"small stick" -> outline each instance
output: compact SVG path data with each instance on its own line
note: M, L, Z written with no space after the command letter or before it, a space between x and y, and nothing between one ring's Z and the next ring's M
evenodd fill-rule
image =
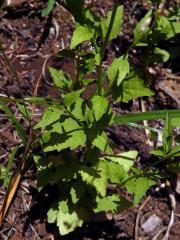
M139 209L136 219L135 225L134 236L134 240L138 240L138 227L140 216L142 210L149 201L150 201L151 197L152 196L148 196L142 204Z

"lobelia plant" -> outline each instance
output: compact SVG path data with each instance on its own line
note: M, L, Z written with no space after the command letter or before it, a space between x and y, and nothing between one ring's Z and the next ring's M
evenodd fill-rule
M118 121L114 116L111 105L111 101L122 102L128 102L139 97L148 96L152 96L154 93L145 83L128 59L128 54L131 49L136 46L149 46L149 42L161 26L157 23L161 21L161 17L156 16L155 23L151 23L152 19L156 12L150 11L145 16L137 25L134 30L134 42L125 54L119 58L115 58L106 71L103 69L103 64L107 43L117 37L120 31L123 21L123 6L119 6L116 0L113 10L108 12L106 18L99 18L92 12L91 7L83 8L84 1L76 2L72 0L67 0L66 4L75 18L76 23L69 49L62 50L59 54L61 58L65 57L73 60L76 66L76 78L71 80L71 76L61 70L58 70L51 67L49 70L55 85L60 91L61 106L52 105L48 107L43 114L42 120L35 125L34 129L41 129L42 136L41 140L42 154L35 156L34 157L38 172L37 174L38 186L40 190L47 184L57 185L59 190L59 197L48 211L48 222L52 223L56 222L61 235L67 234L76 228L82 226L83 222L91 219L93 213L104 212L118 212L129 207L131 203L126 199L109 188L109 184L115 184L118 186L126 188L128 192L134 194L134 204L137 204L141 198L151 186L155 184L156 175L148 171L136 169L133 165L138 153L137 151L130 151L114 155L112 147L106 131L106 127ZM91 84L94 90L90 97L86 97L86 92ZM155 48L155 54L164 55L165 51ZM164 26L162 22L162 28L159 32L162 32ZM92 74L95 69L97 74ZM95 77L89 78L90 74ZM167 34L172 35L169 31Z
M28 121L32 131L41 133L29 143L28 147L33 149L33 143L38 142L41 150L38 155L32 152L37 169L37 178L39 192L47 185L56 185L60 194L47 213L49 223L56 223L62 236L67 234L82 226L85 221L91 221L93 214L101 212L119 212L129 207L132 203L117 193L116 189L120 187L124 188L130 193L134 194L134 204L137 204L149 188L156 183L155 179L161 176L158 170L151 168L139 169L133 165L139 153L135 150L117 154L113 154L113 146L108 136L106 129L109 125L137 122L142 120L167 119L163 134L163 149L155 149L152 153L162 157L167 156L171 158L179 153L179 145L177 153L172 155L170 150L172 142L170 137L169 122L176 127L176 121L180 116L180 110L169 110L167 115L167 111L141 113L117 116L113 113L112 102L126 102L145 96L153 96L154 93L143 79L140 73L129 61L129 51L135 47L142 47L153 56L160 56L159 61L168 60L171 54L157 47L160 40L168 41L176 36L180 31L179 25L176 19L162 16L154 9L148 12L145 16L134 28L134 39L132 44L124 55L114 59L106 70L103 64L108 43L118 36L123 22L123 6L119 6L116 0L114 5L113 10L108 12L105 18L100 18L93 13L91 4L85 8L84 1L66 0L65 4L75 19L75 29L72 36L70 47L59 52L59 57L72 59L76 67L76 75L73 80L69 74L50 66L49 71L55 86L59 89L59 100L36 97L26 98L22 100L15 100L21 113ZM30 116L25 106L26 102L47 105L41 120L33 126ZM10 109L6 106L5 101L13 101L4 97L0 99L0 104L11 120L26 147L27 137L22 127L14 117ZM49 10L44 15L48 14L54 6L55 1L48 1ZM10 164L17 153L17 146L10 156ZM6 187L9 180L9 176L6 170ZM87 94L90 87L94 90L91 94ZM159 160L164 162L164 157Z

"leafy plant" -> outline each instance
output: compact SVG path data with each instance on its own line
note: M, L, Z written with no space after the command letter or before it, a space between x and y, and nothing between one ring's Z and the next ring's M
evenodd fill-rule
M180 110L161 111L117 116L113 113L112 101L126 103L137 98L147 96L153 96L154 94L139 72L129 60L129 51L135 47L140 47L153 49L153 54L160 56L160 61L167 61L170 55L164 50L157 47L159 39L169 40L179 34L179 24L175 20L157 15L156 10L149 11L134 29L134 39L132 44L125 54L113 60L108 69L104 69L103 64L108 43L119 35L123 21L123 6L119 6L116 0L112 11L108 11L106 17L102 18L95 15L90 5L85 9L84 1L66 0L65 4L73 15L76 23L69 48L59 52L59 57L72 59L76 66L76 75L75 79L61 70L50 67L49 71L55 86L59 89L60 95L58 100L39 97L32 97L21 99L14 99L21 113L28 122L32 131L37 134L34 139L28 138L24 130L5 103L13 100L2 96L0 105L9 117L26 147L25 157L29 157L27 153L31 148L37 169L37 178L39 191L49 184L58 186L59 196L54 202L48 212L48 222L57 224L61 235L65 235L79 227L86 221L90 221L93 214L101 212L119 212L133 204L123 196L117 195L116 187L124 187L129 193L134 194L134 204L138 204L140 200L154 183L159 173L153 173L152 168L139 169L133 165L138 155L137 151L133 150L117 154L113 154L113 146L108 136L107 127L114 124L127 124L143 120L162 119L166 118L166 123L163 133L163 147L152 152L160 157L163 162L165 157L170 158L179 155L179 145L172 149L171 125L176 125L176 119L180 117ZM33 126L31 117L26 109L26 103L41 104L46 106L41 120ZM43 10L43 16L48 15L54 5L55 1L48 1L47 8ZM34 143L38 143L41 150L35 155L33 151ZM93 87L93 93L88 96L89 87ZM110 184L116 186L114 189L110 188ZM17 154L14 149L12 154ZM96 74L92 74L95 70Z

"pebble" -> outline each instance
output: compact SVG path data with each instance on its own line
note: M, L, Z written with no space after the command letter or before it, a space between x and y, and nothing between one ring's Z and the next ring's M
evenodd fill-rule
M161 218L154 214L152 215L143 223L141 227L146 234L151 234L156 231L159 226L161 225L162 221L162 219Z

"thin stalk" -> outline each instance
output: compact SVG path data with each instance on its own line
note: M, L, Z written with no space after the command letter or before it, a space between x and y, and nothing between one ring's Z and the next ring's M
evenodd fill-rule
M104 57L107 44L109 40L110 35L111 33L115 18L118 6L118 1L115 1L115 2L111 16L110 22L108 28L105 38L105 39L102 46L100 50L100 63L97 69L97 79L98 87L97 85L98 89L98 95L101 95L102 91L102 86L103 82L102 78L103 74L102 69L103 71L102 66Z
M20 81L17 73L12 66L4 51L3 46L2 48L2 44L0 41L0 52L2 53L4 60L6 64L9 68L11 72L12 72L17 83L20 85Z
M2 46L2 44L0 41L0 51L2 54L5 62L7 66L8 66L14 77L16 82L17 82L19 89L20 87L20 80L18 75L16 71L13 67L10 61L7 57ZM22 98L22 103L26 112L28 112L28 111L25 104L24 98ZM28 122L31 127L31 119L27 119Z

